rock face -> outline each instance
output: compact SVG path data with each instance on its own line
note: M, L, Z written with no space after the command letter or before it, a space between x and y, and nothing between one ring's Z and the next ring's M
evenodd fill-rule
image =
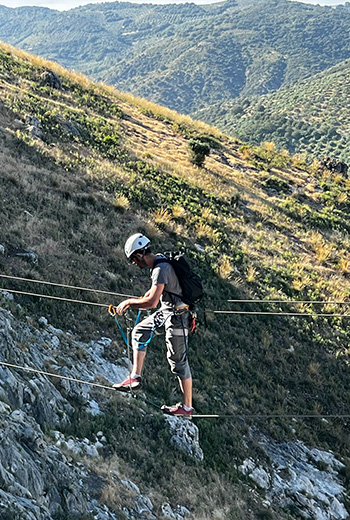
M259 443L272 462L272 466L264 467L250 458L245 460L239 469L260 487L266 491L266 496L271 503L278 504L284 509L296 512L302 518L317 520L346 520L349 516L343 504L346 494L346 490L340 481L338 472L344 466L332 453L316 449L310 449L299 441L293 442L279 443L260 435Z
M101 414L100 404L92 398L90 385L67 380L49 378L42 374L30 373L0 365L0 519L17 518L23 520L50 520L74 518L78 520L157 519L154 497L146 496L135 483L122 477L114 467L101 475L96 469L104 462L103 455L109 451L106 432L100 431L91 439L74 437L63 433L72 420L73 404L93 416ZM343 465L332 453L309 448L299 441L280 443L254 432L254 439L264 451L269 462L262 463L252 459L246 459L239 469L257 486L266 492L265 505L273 504L307 519L318 520L346 520L349 516L344 505L346 491L338 475ZM107 385L124 378L128 373L128 359L122 358L112 364L104 355L113 340L105 337L88 344L74 340L71 335L50 325L45 317L39 318L37 329L27 322L20 322L7 310L0 308L0 361L91 382L102 377ZM199 462L205 457L200 445L198 427L189 419L165 416L164 420L169 428L172 445ZM183 520L192 513L182 505L170 505L166 497L158 506L162 519ZM128 499L117 506L108 506L100 502L102 495L95 491L106 486L122 497L127 489ZM14 307L14 302L0 294L0 299Z
M90 397L91 387L87 384L57 379L54 383L44 375L15 370L0 364L0 518L19 518L23 520L85 519L114 520L118 518L155 520L154 507L151 499L140 491L137 485L130 481L122 480L116 470L110 470L109 475L101 477L94 472L96 465L103 462L103 450L109 447L103 431L97 433L94 440L84 439L64 435L61 430L70 423L73 406L69 403L71 399L93 416L100 414L99 404ZM45 316L38 319L38 329L16 320L11 312L0 308L0 361L62 375L72 378L92 382L98 377L103 377L108 384L125 378L128 372L127 359L121 358L115 365L103 357L112 340L105 337L88 344L73 340L69 335L49 324ZM117 510L111 510L96 499L96 486L101 488L109 485L128 489L129 500ZM173 511L167 503L168 518L182 519L190 512L180 505ZM64 364L57 362L64 357ZM88 460L95 462L89 465Z
M46 377L39 375L29 375L24 372L10 370L0 365L0 518L6 514L13 514L24 520L50 520L54 517L82 516L90 511L99 511L100 505L92 505L88 491L80 484L84 473L59 448L44 435L43 428L59 428L68 424L73 408L68 401ZM53 360L48 345L54 347L57 330L38 331L16 321L10 312L0 309L0 343L1 349L0 360L22 366L32 366L42 370L46 368L45 363ZM105 519L114 518L110 511ZM27 343L32 348L26 349Z
M36 422L25 412L18 410L12 411L9 407L1 413L0 423L1 427L0 450L0 476L1 490L0 514L7 510L15 511L21 514L21 518L27 519L32 518L43 520L51 519L53 514L63 514L68 511L74 514L83 514L87 509L87 498L81 490L79 483L80 475L76 468L70 464L61 451L45 441L43 432Z
M167 416L166 419L170 426L171 440L172 443L191 457L201 461L204 459L204 455L199 443L199 432L197 427L192 422L185 418Z

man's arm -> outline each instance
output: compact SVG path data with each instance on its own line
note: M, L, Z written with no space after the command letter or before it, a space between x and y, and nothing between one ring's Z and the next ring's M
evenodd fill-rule
M124 301L119 304L116 310L119 315L121 315L130 307L142 309L149 309L154 308L158 305L159 301L164 289L165 284L157 284L152 286L150 290L146 292L144 296L140 298L131 298Z

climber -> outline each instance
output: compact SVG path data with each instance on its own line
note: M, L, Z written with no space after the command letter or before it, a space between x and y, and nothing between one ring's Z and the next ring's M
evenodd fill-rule
M150 240L144 235L137 233L128 238L125 244L125 254L131 264L137 265L140 269L149 268L151 272L152 287L140 298L130 298L120 303L116 308L116 313L121 316L128 308L149 309L156 308L160 301L160 308L135 326L132 332L133 364L132 372L124 381L114 384L113 388L123 391L128 391L140 386L143 366L146 353L146 347L156 330L162 327L165 329L165 338L167 350L167 357L171 370L178 378L184 401L173 406L162 405L162 409L164 413L177 416L191 416L194 411L192 407L192 378L188 360L187 345L190 320L189 307L181 300L182 290L178 279L172 266L165 261L159 262L163 255L151 253Z

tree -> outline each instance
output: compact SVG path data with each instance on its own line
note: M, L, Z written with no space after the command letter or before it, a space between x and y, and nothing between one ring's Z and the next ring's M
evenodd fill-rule
M199 139L190 139L189 142L189 146L192 153L191 156L191 162L196 165L200 167L202 167L204 163L205 158L210 152L210 145L206 142Z

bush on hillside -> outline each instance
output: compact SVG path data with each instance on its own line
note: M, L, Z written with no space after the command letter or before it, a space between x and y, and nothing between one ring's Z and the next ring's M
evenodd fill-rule
M191 152L191 162L197 166L202 167L204 163L206 156L208 156L210 152L210 145L202 140L198 139L189 139L189 145Z

